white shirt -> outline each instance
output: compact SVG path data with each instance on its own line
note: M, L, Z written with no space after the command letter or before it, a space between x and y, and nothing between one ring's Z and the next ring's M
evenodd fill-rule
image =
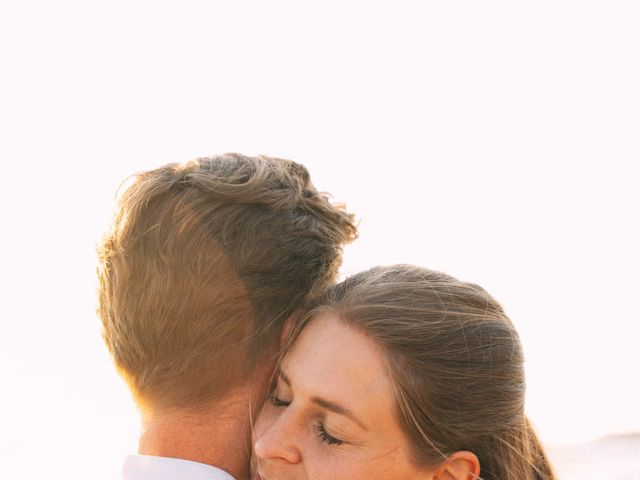
M125 460L122 471L123 480L235 480L230 474L218 468L201 463L181 459L143 455L129 455Z

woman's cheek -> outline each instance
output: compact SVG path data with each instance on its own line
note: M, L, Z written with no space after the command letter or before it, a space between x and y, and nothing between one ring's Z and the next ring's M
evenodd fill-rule
M327 445L319 439L314 428L306 431L300 446L301 453L304 460L304 465L308 480L324 480L328 479L337 480L353 480L350 476L350 468L348 455L346 459L344 452L339 451L336 447Z

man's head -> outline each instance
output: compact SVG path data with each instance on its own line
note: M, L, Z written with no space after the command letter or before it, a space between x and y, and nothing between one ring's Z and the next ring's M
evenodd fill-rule
M197 408L214 402L250 379L253 369L275 351L284 321L309 300L334 282L341 259L342 245L356 237L353 216L329 202L326 196L315 189L305 168L297 163L280 159L227 154L198 159L185 164L172 164L137 175L133 183L121 196L112 228L99 247L99 314L102 321L104 338L118 368L129 384L140 406L154 408Z

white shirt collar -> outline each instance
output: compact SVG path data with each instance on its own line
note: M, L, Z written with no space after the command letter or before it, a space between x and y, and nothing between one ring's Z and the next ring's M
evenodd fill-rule
M218 468L201 463L181 459L142 455L129 455L125 460L122 471L123 480L234 480L232 476L226 472Z

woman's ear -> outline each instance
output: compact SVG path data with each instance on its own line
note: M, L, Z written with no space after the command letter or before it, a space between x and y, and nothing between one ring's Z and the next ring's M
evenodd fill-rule
M478 458L474 453L467 451L457 451L448 457L440 466L437 470L434 476L434 480L478 480L480 473L480 464Z

